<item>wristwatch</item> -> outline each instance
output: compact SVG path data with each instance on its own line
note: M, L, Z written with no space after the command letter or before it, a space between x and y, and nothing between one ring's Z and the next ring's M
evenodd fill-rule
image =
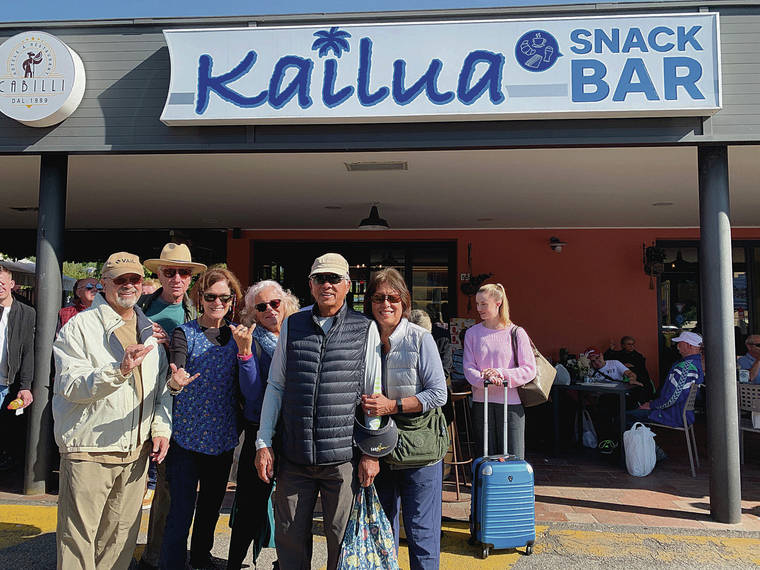
M400 398L396 400L397 409L397 413L403 413L403 411L402 398L401 400Z

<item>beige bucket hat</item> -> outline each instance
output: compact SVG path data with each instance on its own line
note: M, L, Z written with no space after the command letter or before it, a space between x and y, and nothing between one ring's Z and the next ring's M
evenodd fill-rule
M167 243L162 249L159 258L145 260L144 265L147 269L154 273L159 273L159 266L182 267L190 267L194 275L206 270L207 266L203 264L193 262L189 248L186 244Z

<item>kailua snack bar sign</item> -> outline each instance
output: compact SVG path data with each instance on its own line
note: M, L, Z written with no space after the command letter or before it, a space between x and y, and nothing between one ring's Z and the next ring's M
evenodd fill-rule
M652 116L706 116L721 108L721 94L718 15L713 13L692 14L461 22L164 31L171 56L171 82L161 120L168 125L385 122Z

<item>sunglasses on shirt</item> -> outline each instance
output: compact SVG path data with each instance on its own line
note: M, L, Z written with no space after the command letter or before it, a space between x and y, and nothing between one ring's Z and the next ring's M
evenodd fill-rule
M132 285L136 285L141 283L143 281L143 277L138 275L133 275L128 277L124 276L117 277L112 279L112 281L116 286L120 286L124 285L128 283Z
M278 309L281 303L281 299L273 299L268 302L264 302L253 305L258 312L265 312L267 309L267 307L271 307L274 310Z
M371 301L376 304L380 304L385 303L386 299L390 304L401 303L401 295L394 295L376 294L371 297Z
M340 275L332 273L319 273L311 276L311 280L320 285L327 283L332 285L336 285L343 281L344 277Z
M234 298L234 294L225 294L219 295L208 293L204 293L203 298L206 302L211 303L215 302L217 298L224 304L231 302Z
M178 272L181 277L188 277L192 275L192 269L188 268L163 268L162 273L165 278L173 278Z

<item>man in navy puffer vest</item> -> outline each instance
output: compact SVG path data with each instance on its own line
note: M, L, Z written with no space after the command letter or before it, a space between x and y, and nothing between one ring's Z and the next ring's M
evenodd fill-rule
M274 497L275 540L280 568L306 570L311 569L313 512L318 491L321 497L328 551L327 570L336 569L342 540L358 483L368 487L380 469L377 460L363 455L357 464L353 440L355 411L362 394L380 392L381 372L380 340L376 325L363 315L350 309L344 301L351 285L348 263L340 254L329 253L315 259L310 274L310 290L316 302L312 308L291 315L283 324L277 346L273 355L257 440L256 466L260 477L267 482L274 476L274 457L272 439L276 429L280 440Z

